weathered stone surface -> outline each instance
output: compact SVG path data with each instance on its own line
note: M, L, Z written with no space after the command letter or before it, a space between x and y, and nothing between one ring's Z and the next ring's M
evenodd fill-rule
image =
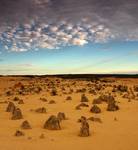
M24 136L25 135L22 131L18 130L17 130L14 135L18 137L20 136Z
M12 118L10 119L15 120L22 119L23 117L21 110L18 108L16 108L13 113L12 116Z
M82 94L81 97L81 102L88 102L89 101L85 94Z
M108 102L107 111L115 111L119 110L119 106L117 104L116 106L116 101L114 100L112 101L110 101Z
M61 112L60 111L57 115L57 117L60 121L65 120L66 120L66 118L65 113Z
M89 129L89 125L87 121L85 120L81 121L81 123L80 134L78 134L82 137L88 137L90 134Z
M72 98L73 97L69 96L65 99L68 100L72 100Z
M101 113L101 109L96 105L93 105L90 110L90 112L95 113Z
M90 120L90 121L102 123L102 120L100 118L96 117L90 117L86 120Z
M50 116L48 120L45 122L44 127L45 129L54 130L60 130L61 129L60 125L60 121L56 116L52 115L53 116Z
M46 108L44 107L40 108L37 108L35 111L35 112L40 113L46 113Z
M18 102L18 104L24 104L24 102L21 98Z
M21 128L24 129L31 129L31 126L27 120L23 121L23 123L21 124Z
M6 112L12 112L13 113L14 112L16 108L13 102L9 102L9 103L6 109Z

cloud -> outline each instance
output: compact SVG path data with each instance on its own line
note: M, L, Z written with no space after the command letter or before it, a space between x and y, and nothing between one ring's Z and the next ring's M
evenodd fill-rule
M40 48L51 49L60 48L64 46L76 45L81 46L90 42L98 43L107 42L113 40L134 41L138 41L138 8L138 1L136 0L98 0L18 0L14 1L8 0L0 0L0 43L2 43L4 49L20 52L31 50L35 50Z
M68 22L65 22L61 21L61 22L50 24L38 23L40 24L35 23L35 22L28 24L17 25L13 27L11 26L0 34L1 43L2 43L4 48L11 51L23 52L24 51L32 50L43 48L50 49L54 49L59 48L64 46L73 45L82 46L88 43L89 42L99 42L97 43L107 42L110 38L110 40L114 37L111 32L110 29L107 28L102 25L92 26L88 26L86 23L85 25L82 21L79 25L77 24L68 24Z

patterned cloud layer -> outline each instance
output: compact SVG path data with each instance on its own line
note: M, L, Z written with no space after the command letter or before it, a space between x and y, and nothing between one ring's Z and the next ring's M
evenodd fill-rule
M85 20L77 24L73 24L65 21L60 21L62 22L48 24L38 23L34 22L30 24L22 24L12 27L14 26L8 26L5 31L1 32L0 35L0 40L5 49L13 51L18 51L37 50L41 48L52 49L57 49L66 46L76 45L81 46L88 43L89 42L100 43L107 42L107 41L115 38L113 34L111 32L109 28L107 28L103 25L101 25L97 23L89 24L88 24Z
M4 49L11 51L20 51L37 50L41 48L51 49L55 49L60 48L64 46L68 46L75 45L81 46L90 42L95 43L100 43L107 42L113 40L138 41L138 1L136 0L0 0L0 45Z

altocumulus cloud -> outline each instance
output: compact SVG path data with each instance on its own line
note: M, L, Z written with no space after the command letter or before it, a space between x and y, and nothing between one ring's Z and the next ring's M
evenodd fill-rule
M11 51L15 51L19 52L31 50L37 50L41 48L48 49L58 49L64 46L72 46L70 45L82 46L90 42L95 43L100 43L107 42L113 40L138 41L138 23L137 19L138 15L138 9L137 11L138 4L137 0L84 0L22 0L0 0L0 43L4 49Z

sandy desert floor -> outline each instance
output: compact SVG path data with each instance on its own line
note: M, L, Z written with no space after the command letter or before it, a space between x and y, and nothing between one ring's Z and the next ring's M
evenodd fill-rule
M65 79L50 77L41 78L37 77L33 78L21 77L0 77L0 150L70 150L102 150L138 150L138 79L118 78L108 78L97 81L90 81L74 79ZM89 111L93 105L93 100L102 95L108 95L110 94L115 98L116 104L119 108L119 110L107 111L108 102L101 100L100 104L96 104L100 109L102 113L96 113ZM64 112L66 117L65 120L60 121L61 130L54 130L44 129L44 124L51 115L57 115L60 112ZM87 120L88 124L89 124L90 136L84 137L79 136L81 124L77 121L81 116L99 118L102 122ZM5 112L9 102L13 102L16 107L20 108L23 116L23 119L12 120L12 112ZM88 105L88 107L83 107L76 108L81 102L81 98L83 94L88 98L88 102L82 102ZM22 129L21 125L24 120L26 120L31 124L31 129ZM46 107L46 113L40 113L35 110L42 107ZM25 136L15 136L16 130L22 131ZM69 95L72 100L65 100ZM49 103L52 99L55 103ZM24 104L19 103L20 99ZM53 92L53 88L56 92L56 94ZM43 134L43 138L39 137ZM51 92L55 94L52 95Z

